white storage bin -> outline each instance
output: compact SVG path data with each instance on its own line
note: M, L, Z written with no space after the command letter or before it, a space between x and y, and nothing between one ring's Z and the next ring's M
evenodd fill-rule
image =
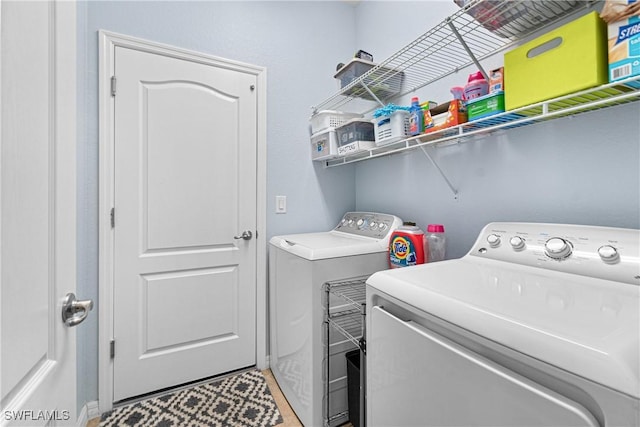
M329 129L335 129L350 120L356 118L362 118L363 114L345 112L330 110L322 110L313 115L310 119L311 131L314 135L322 131Z
M374 119L375 133L375 143L379 146L390 144L401 140L409 136L410 114L408 111L402 110L398 110L393 112L390 116L382 116Z
M324 131L311 135L311 154L312 160L317 161L326 160L338 157L338 147L336 131L332 129Z

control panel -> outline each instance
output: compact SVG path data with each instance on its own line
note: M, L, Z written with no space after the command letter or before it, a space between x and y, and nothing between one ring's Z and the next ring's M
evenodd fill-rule
M589 226L535 223L490 223L481 232L469 255L553 270L633 284L640 285L640 230Z
M343 217L333 231L343 232L370 238L381 239L387 238L394 230L402 224L402 220L393 215L379 213L361 212L348 212Z

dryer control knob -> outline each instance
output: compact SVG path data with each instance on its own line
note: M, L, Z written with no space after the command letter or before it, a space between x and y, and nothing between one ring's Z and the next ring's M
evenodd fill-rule
M572 248L571 243L564 239L556 237L546 240L545 247L546 255L553 259L561 260L570 256L572 252Z
M520 250L525 248L525 241L522 237L518 236L515 236L510 239L510 243L513 249L516 250Z
M500 236L496 234L491 234L487 237L487 241L491 247L498 247L500 244Z
M616 248L610 245L605 245L598 248L598 253L600 257L604 262L609 263L615 263L619 258L619 254Z

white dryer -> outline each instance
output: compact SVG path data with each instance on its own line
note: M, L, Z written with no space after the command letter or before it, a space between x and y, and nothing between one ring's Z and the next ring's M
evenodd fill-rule
M367 280L367 426L640 426L640 230L549 224L493 223L485 227L470 252L460 259L377 273Z
M323 381L325 328L324 321L324 283L366 275L388 268L388 243L390 234L402 223L401 219L392 215L364 212L348 212L333 230L326 232L276 236L270 240L269 264L270 354L270 367L282 391L301 422L307 427L322 427L326 416ZM347 410L346 362L344 354L355 347L348 340L338 339L338 334L330 339L332 365L330 383L331 390L329 398L332 416ZM335 418L333 425L343 423L346 419Z

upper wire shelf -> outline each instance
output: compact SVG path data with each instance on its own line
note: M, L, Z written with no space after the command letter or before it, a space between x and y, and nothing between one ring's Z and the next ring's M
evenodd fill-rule
M519 40L534 32L542 29L580 10L586 10L594 4L593 0L473 0L459 10L376 66L343 87L336 93L314 107L314 111L327 110L343 110L345 106L355 99L370 99L371 90L377 86L382 87L388 81L401 75L403 82L400 92L388 98L379 100L386 102L431 84L466 67L475 64L482 70L479 62L513 45ZM363 113L367 113L378 107L369 105Z

